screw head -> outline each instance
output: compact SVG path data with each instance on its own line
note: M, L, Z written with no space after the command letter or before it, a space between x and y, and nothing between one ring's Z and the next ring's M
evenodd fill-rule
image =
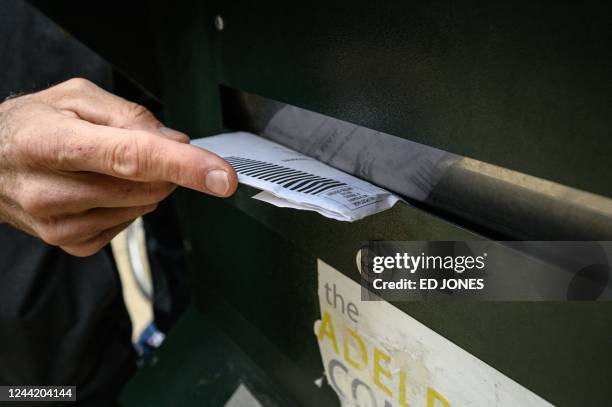
M223 18L219 15L216 15L214 21L215 26L218 31L222 31L224 28L224 22Z

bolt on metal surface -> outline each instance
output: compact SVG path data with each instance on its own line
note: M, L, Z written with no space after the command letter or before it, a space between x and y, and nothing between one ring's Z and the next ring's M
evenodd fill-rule
M224 22L223 18L219 15L216 15L214 21L215 26L218 31L222 31L224 28Z

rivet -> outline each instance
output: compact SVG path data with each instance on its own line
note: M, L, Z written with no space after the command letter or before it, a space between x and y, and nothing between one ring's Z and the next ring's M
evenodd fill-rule
M224 28L224 22L223 18L219 15L216 15L214 21L215 26L218 31L222 31Z

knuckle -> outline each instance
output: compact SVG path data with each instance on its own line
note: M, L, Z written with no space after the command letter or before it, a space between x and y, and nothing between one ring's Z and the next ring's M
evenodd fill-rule
M50 203L47 199L48 195L39 189L25 190L18 199L18 203L25 212L32 216L40 216L45 214L49 209Z
M81 243L75 244L68 246L66 242L59 245L62 249L75 256L80 257L87 257L93 255L97 253L106 246L119 231L113 233L109 230L100 233L96 236L92 238Z
M174 134L169 138L172 139L174 141L184 144L189 144L191 140L187 135L176 132L178 133Z
M80 90L89 89L93 87L94 85L92 82L84 78L80 77L76 77L68 80L60 84L60 86L62 86L68 89L73 90Z
M137 118L147 116L152 114L143 106L139 104L131 102L127 102L125 106L126 115L132 118Z
M149 122L153 124L159 124L159 123L153 114L145 107L139 104L131 102L125 102L122 113L129 123L142 123Z
M68 239L61 231L56 222L52 221L46 221L38 226L37 233L41 240L52 246L60 246L66 243Z
M146 171L147 161L145 154L143 154L141 147L138 141L134 139L130 139L128 140L120 141L111 148L108 160L110 163L111 172L121 177L132 178L138 178Z

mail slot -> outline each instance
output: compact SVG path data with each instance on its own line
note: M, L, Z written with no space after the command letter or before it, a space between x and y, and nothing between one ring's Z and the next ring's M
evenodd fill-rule
M612 360L609 336L612 326L612 304L608 301L441 301L365 302L360 295L360 258L364 241L612 241L612 184L609 180L612 150L609 75L603 67L610 65L608 5L537 3L521 5L490 4L330 2L155 2L140 5L151 18L145 20L137 7L122 8L147 35L147 47L124 52L131 43L114 42L110 28L83 24L88 18L112 21L112 16L79 9L79 21L52 4L35 3L161 99L169 123L196 138L237 131L248 132L291 149L386 190L402 198L392 208L354 222L336 221L312 212L280 208L252 198L260 191L242 184L231 199L221 200L186 190L177 191L183 230L190 246L193 305L170 334L153 365L142 368L123 392L124 405L227 405L235 396L262 405L376 405L379 393L392 406L459 406L476 399L472 405L607 405L612 395L606 380ZM155 67L147 70L135 60L140 54ZM607 285L609 269L598 276Z

